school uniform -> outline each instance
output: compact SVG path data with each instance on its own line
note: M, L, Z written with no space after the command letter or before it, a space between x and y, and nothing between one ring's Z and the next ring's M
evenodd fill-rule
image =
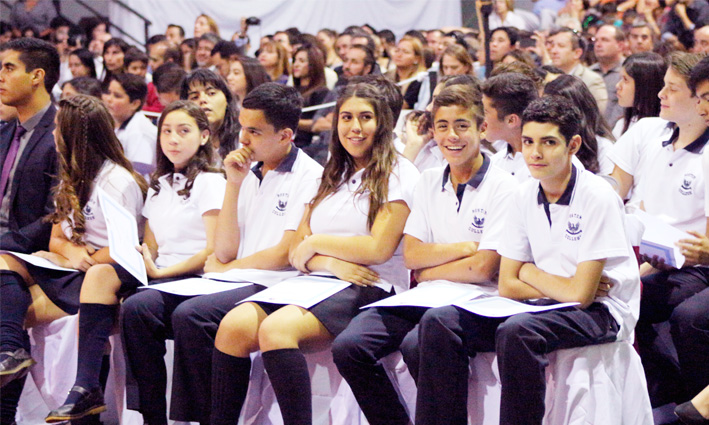
M164 418L166 410L166 372L162 361L165 351L165 339L175 339L175 353L170 417L180 421L209 423L211 362L215 336L221 320L239 301L264 289L264 285L253 285L215 294L193 297L180 296L147 289L128 299L123 305L121 327L126 349L127 366L130 373L127 389L128 408L141 411L144 416L160 415ZM242 184L239 195L238 216L241 238L237 258L243 258L276 245L281 239L285 231L297 229L304 212L305 206L314 195L323 168L294 145L290 152L277 168L262 176L262 162L255 165ZM225 182L213 191L217 210L221 208L225 190ZM173 237L182 235L175 231L174 221L165 220L164 226L172 230ZM158 241L159 247L171 245Z
M501 256L523 262L532 262L544 272L572 278L581 262L605 259L603 275L611 279L613 285L608 297L598 297L586 310L574 307L533 314L521 314L501 319L478 316L457 307L445 307L427 310L419 324L420 362L418 373L417 424L432 424L445 417L448 424L464 424L467 420L468 357L484 351L496 351L502 389L500 415L500 424L540 424L544 414L546 354L556 350L630 339L638 316L639 294L639 278L636 261L625 234L623 206L621 200L603 179L573 166L570 182L561 197L554 205L548 202L540 184L533 180L527 181L513 194L507 217L504 236L498 250ZM530 302L544 305L556 302L548 298ZM443 363L434 359L447 359Z
M79 298L81 287L85 274L84 272L65 272L41 268L27 264L27 268L29 272L51 301L68 314L77 314L79 307ZM143 205L143 194L132 174L125 169L106 160L95 180L94 188L99 187L117 201L133 215L137 218ZM82 211L85 219L85 233L83 239L87 246L97 250L109 246L107 228L103 213L99 204L98 191L94 189ZM71 224L67 219L60 224L65 237L71 238Z
M637 331L638 346L648 382L651 401L655 408L671 402L681 403L690 399L709 384L709 371L705 368L709 358L709 319L705 307L709 301L709 267L704 265L659 272L643 277L643 294ZM641 164L628 171L622 162L616 163L635 177L636 185L636 195L647 212L684 231L692 230L705 235L707 215L705 174L703 164L703 157L709 137L709 129L683 149L674 150L673 143L678 135L678 130L672 126L661 128L662 122L658 122L654 128L646 124L646 120L640 120L627 134L632 135L648 126L654 137L645 139L643 144L638 136L630 140L637 142L634 150L628 149L624 152L631 152L629 164ZM654 325L669 320L671 341L659 335ZM619 142L628 143L624 135Z
M450 167L430 169L423 172L415 191L413 207L403 232L425 243L447 244L467 241L479 242L479 250L496 250L504 229L504 216L509 198L517 183L515 179L503 170L491 165L489 157L484 156L483 164L478 171L468 182L458 185L458 191L454 190L450 177ZM398 395L379 360L398 349L411 330L415 327L427 308L421 307L379 307L366 309L354 318L347 328L334 341L332 347L334 360L340 372L347 381L370 424L407 424L410 420L404 407L400 403ZM496 293L496 284L489 281L487 291ZM444 281L434 281L429 284L439 284ZM408 350L402 349L402 353L406 355Z
M116 134L124 149L124 153L127 159L130 160L137 172L143 175L148 175L155 169L156 163L157 135L157 127L141 111L137 111L133 116L126 121L116 130Z
M428 169L442 167L447 165L442 153L435 140L433 138L423 146L417 155L414 161L414 165L418 168L419 172L423 172Z
M393 290L389 292L376 286L363 287L352 284L308 309L333 336L338 336L359 312L360 307L387 297L395 291L399 292L408 289L408 272L404 266L401 242L392 257L382 264L369 267L379 274L380 282L392 284ZM310 381L305 357L299 349L278 349L264 352L262 357L279 405L285 424L308 423L312 420ZM343 236L365 236L371 234L367 224L367 216L369 209L369 192L357 193L362 183L364 170L360 170L346 180L337 190L319 203L311 212L310 227L313 235L324 234ZM419 177L419 173L415 166L403 157L399 157L389 177L387 202L402 201L412 209L414 189ZM283 306L276 303L258 303L269 314ZM279 285L287 285L287 280Z

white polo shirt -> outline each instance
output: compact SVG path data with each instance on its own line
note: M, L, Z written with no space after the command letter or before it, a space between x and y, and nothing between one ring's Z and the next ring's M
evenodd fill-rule
M168 267L186 260L205 248L207 244L207 237L202 214L212 210L221 210L226 186L226 181L221 173L202 172L195 177L189 197L178 194L185 188L188 179L183 174L177 173L164 175L159 178L160 190L157 194L153 188L149 189L142 215L148 220L149 226L155 237L158 247L158 256L154 264L160 268Z
M479 249L497 250L498 244L504 229L504 217L509 199L517 184L516 180L508 173L490 164L490 157L484 156L483 164L478 171L467 183L458 185L458 190L454 190L450 178L450 166L427 170L423 173L416 187L413 208L408 218L404 232L424 243L437 243L446 244L467 241L479 242Z
M367 218L369 210L369 192L355 193L360 187L364 170L360 170L346 181L332 194L328 196L316 206L312 213L310 221L310 227L313 234L327 234L341 236L356 236L371 235L370 230L367 225ZM403 200L411 210L413 205L414 191L420 175L416 167L408 160L399 155L389 179L388 202ZM404 266L402 247L401 242L392 257L383 264L371 266L379 275L381 279L393 285L398 293L409 288L408 270Z
M608 297L598 297L595 301L604 303L620 326L617 340L628 339L632 333L639 314L640 281L637 262L625 232L625 220L622 200L604 179L587 171L579 171L573 166L572 176L564 193L556 203L549 204L539 182L531 180L522 184L512 196L503 239L498 250L501 256L523 262L532 262L544 272L564 277L574 276L580 263L588 261L606 259L603 275L611 279L613 285Z
M155 169L156 161L157 133L157 128L141 111L137 111L132 117L116 130L116 134L123 147L126 158L133 163L142 174L147 165ZM137 164L143 164L142 166Z
M133 175L124 168L112 162L107 160L103 165L94 181L94 188L99 187L131 213L138 221L138 225L140 230L140 213L143 207L143 194ZM106 222L98 201L98 191L93 189L88 201L82 210L85 221L85 233L83 239L86 244L97 250L109 246ZM71 238L72 232L70 222L65 220L60 224L66 238Z
M612 173L614 169L614 165L613 161L608 157L613 148L614 144L611 140L601 136L596 136L597 146L597 157L599 164L599 175L604 175L608 176Z
M265 177L261 177L262 163L256 164L243 181L238 200L238 220L241 238L237 258L242 258L278 244L287 230L297 230L307 205L315 195L324 168L293 144L291 151L282 161L277 168L266 173Z
M709 130L705 131L699 138L683 149L675 150L671 141L676 139L678 132L675 125L668 121L657 118L646 118L641 120L620 138L611 153L611 158L617 166L634 177L634 187L631 202L638 203L642 201L645 210L649 213L660 217L670 224L682 230L694 230L702 233L706 231L705 184L702 166L702 155L706 144L709 139Z
M516 178L518 182L523 183L532 178L531 173L528 168L521 152L514 152L512 147L508 144L506 148L499 151L491 157L491 163L509 173ZM577 157L573 155L572 162L579 169L584 170L585 168Z
M414 164L420 172L422 172L430 168L438 168L447 165L442 153L435 140L433 138L425 144L419 152L414 161Z

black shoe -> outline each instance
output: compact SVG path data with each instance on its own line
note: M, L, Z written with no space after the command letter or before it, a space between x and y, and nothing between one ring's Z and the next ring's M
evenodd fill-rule
M0 357L2 360L0 362L0 388L17 379L24 377L28 373L29 369L35 362L23 347L11 352L4 352L0 353Z
M46 423L52 423L77 420L86 416L98 414L106 410L103 394L99 386L89 391L82 387L78 386L74 386L70 392L78 392L81 396L75 404L65 404L56 409L51 411L45 419Z
M682 423L689 425L709 425L709 419L704 418L690 401L684 403L677 406L674 411L675 415L681 419Z

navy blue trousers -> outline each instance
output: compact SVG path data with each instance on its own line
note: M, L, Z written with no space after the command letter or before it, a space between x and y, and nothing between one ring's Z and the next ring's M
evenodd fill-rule
M619 328L617 323L605 306L599 303L594 303L586 309L569 308L534 314L521 314L502 319L482 317L453 306L428 310L421 319L419 326L419 347L420 353L416 418L416 425L433 424L466 425L469 370L469 358L480 352L496 351L502 388L500 414L500 425L541 425L545 409L544 399L546 390L545 369L548 364L547 354L556 350L605 343L615 341Z
M333 359L339 371L348 383L368 421L373 425L407 425L410 421L407 412L385 370L378 360L400 349L408 365L412 358L414 364L418 362L417 335L413 330L427 309L419 307L379 307L366 309L354 318L347 327L334 341L332 345Z
M195 297L180 296L149 289L141 291L126 300L121 309L121 334L124 346L127 371L127 408L140 411L145 417L164 417L166 413L166 370L163 358L166 352L165 340L174 339L174 362L170 417L177 421L209 423L211 403L211 363L215 337L221 320L239 301L264 289L261 285L252 285L220 293Z
M691 399L709 383L709 267L688 267L682 269L662 272L647 276L642 279L643 289L641 300L640 316L636 329L638 346L646 375L653 408L672 402L680 403ZM669 336L663 330L670 329Z

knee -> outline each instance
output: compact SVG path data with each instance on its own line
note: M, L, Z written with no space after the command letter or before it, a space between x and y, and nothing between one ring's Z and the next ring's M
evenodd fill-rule
M698 306L689 301L680 304L674 310L670 318L671 331L675 340L680 341L699 331L705 331L709 329L709 315L704 306Z
M353 361L362 361L370 357L366 355L361 344L361 336L354 333L349 332L346 330L333 340L331 348L334 362L338 368L346 367Z
M159 292L152 290L147 290L127 298L121 305L120 314L121 323L128 324L138 322L144 322L146 317L150 314L151 308L152 292Z
M449 333L450 326L449 321L450 315L455 312L455 307L447 307L428 309L419 322L419 332L426 341L437 341L445 334Z
M120 289L121 283L113 267L107 264L98 264L89 268L85 275L82 285L82 291L86 289L97 290L95 289L110 290L116 292Z
M532 316L531 314L520 314L518 315L512 316L499 325L495 333L496 349L498 353L505 352L506 347L525 345L527 341L535 335L535 333L529 323Z
M246 347L248 352L252 352L258 349L256 334L253 329L245 325L238 315L229 312L220 323L216 336L215 345L219 350L230 355L235 347Z
M293 345L285 343L293 338L293 333L289 330L289 326L287 324L280 320L275 319L274 316L268 316L261 324L258 331L258 340L259 346L263 349L273 350L274 349L285 348L286 345Z
M199 320L199 312L192 303L191 304L189 299L188 301L182 302L174 311L171 318L173 330L176 335L182 332L195 327Z

